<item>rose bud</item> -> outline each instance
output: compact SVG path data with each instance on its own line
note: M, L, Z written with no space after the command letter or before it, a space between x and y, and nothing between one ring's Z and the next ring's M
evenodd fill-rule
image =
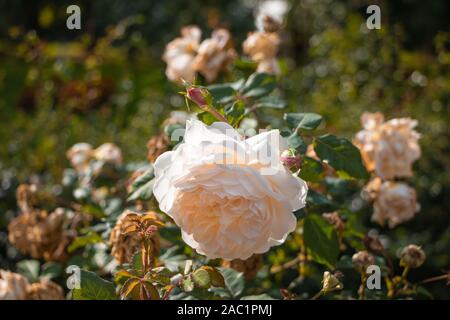
M411 268L415 268L419 267L424 263L426 259L426 255L425 253L419 246L411 244L402 249L400 256L401 256L401 265Z
M208 94L207 90L197 87L192 86L192 87L187 88L186 92L187 94L187 98L193 102L198 106L201 108L208 105L207 100L206 102L206 97Z
M298 154L295 149L290 148L282 152L282 153L280 157L281 162L288 168L295 171L299 169L300 169L301 163L301 158Z

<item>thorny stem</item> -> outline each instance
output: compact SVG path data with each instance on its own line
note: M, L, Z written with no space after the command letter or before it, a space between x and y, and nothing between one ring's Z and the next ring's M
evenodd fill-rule
M228 120L220 113L215 109L208 106L202 106L202 110L203 109L211 114L217 119L221 121L229 124Z

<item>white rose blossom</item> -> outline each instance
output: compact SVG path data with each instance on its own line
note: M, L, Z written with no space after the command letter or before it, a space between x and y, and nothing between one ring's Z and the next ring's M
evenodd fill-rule
M162 211L168 214L181 229L184 241L198 252L211 258L236 259L247 259L253 254L264 253L272 246L282 244L289 233L296 229L296 219L293 212L304 207L306 202L307 186L303 180L292 175L279 159L281 152L287 148L286 142L280 135L278 129L264 132L245 140L231 125L219 121L209 126L197 120L187 120L184 142L173 151L164 152L155 162L155 182L153 191Z

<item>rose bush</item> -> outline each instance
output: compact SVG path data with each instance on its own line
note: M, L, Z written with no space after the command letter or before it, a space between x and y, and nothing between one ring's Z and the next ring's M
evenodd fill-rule
M71 121L54 126L58 139L37 140L43 155L26 151L38 163L52 162L62 174L62 181L52 184L46 173L27 176L17 188L17 205L7 203L8 212L0 217L5 229L0 231L0 251L1 268L13 271L0 271L0 299L31 299L62 298L63 293L69 299L132 299L143 300L174 299L379 299L428 298L435 283L443 287L449 276L435 267L445 265L445 225L438 226L443 237L435 238L429 223L422 226L424 233L409 232L411 225L435 219L438 215L423 209L423 189L439 194L439 183L426 187L434 179L416 176L417 161L429 146L427 131L442 132L442 126L432 127L418 114L410 114L408 108L396 113L397 101L391 97L390 86L366 85L367 73L384 65L388 71L396 63L417 68L404 57L386 64L386 43L376 37L358 38L359 51L346 41L342 26L328 27L323 35L311 36L308 45L315 62L296 60L282 18L274 18L272 8L258 19L258 31L240 35L224 28L225 24L211 25L211 35L199 26L182 27L180 37L163 32L168 47L155 53L165 62L167 80L163 74L164 64L150 58L134 28L129 42L123 35L130 20L110 29L98 40L74 42L79 50L75 58L46 56L55 48L29 33L25 56L31 61L23 103L32 95L40 107L50 101L67 101L68 108L48 108L53 113L69 112ZM430 78L407 69L405 81L419 87L405 96L411 105L424 99L417 93ZM382 289L369 291L365 285L371 264L380 267ZM40 109L28 131L34 135L47 129L48 116ZM390 114L402 116L385 121L382 112L371 114L362 111L395 106ZM68 135L82 118L88 123L77 136ZM443 95L445 81L439 80L431 86ZM396 82L403 74L389 72L386 79ZM360 20L349 20L348 24L360 33ZM66 152L69 167L63 170L60 159ZM380 44L383 54L366 59ZM297 61L302 61L301 76L292 69ZM119 77L110 65L120 65L124 73ZM442 108L432 93L432 110ZM362 113L362 131L353 125ZM386 97L382 104L368 102L375 97ZM446 60L446 51L440 48L439 63ZM352 129L341 130L346 119L353 124ZM102 122L110 135L98 135ZM11 182L3 176L0 192ZM9 153L14 153L18 145L8 143ZM49 60L52 72L43 72ZM27 141L22 134L15 143ZM83 69L81 79L72 80ZM79 287L72 282L79 275ZM35 78L46 84L37 86ZM132 61L136 69L127 69Z

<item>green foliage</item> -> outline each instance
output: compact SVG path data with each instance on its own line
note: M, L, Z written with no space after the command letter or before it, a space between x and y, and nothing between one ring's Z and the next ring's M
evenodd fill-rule
M245 286L245 282L244 280L243 273L230 268L221 268L219 269L224 278L225 288L213 288L213 292L223 298L228 298L235 299L241 295L244 290Z
M314 150L320 159L328 163L337 170L338 175L343 178L349 178L366 179L368 178L368 174L362 162L361 156L359 151L351 142L344 138L338 138L334 135L326 134L315 139Z
M144 200L149 200L153 193L154 176L154 172L153 167L150 167L132 183L131 187L131 191L127 201Z
M318 114L312 113L284 113L284 118L290 127L297 130L310 131L315 130L319 126L322 121L322 116Z
M89 271L81 270L80 275L80 280L81 280L79 289L75 288L72 292L72 299L77 300L116 300L115 287L112 283L101 278L94 273Z
M308 251L316 262L326 265L329 269L334 269L339 253L339 248L337 234L333 226L328 223L321 217L317 215L310 214L305 217L303 224L303 232L305 244Z

